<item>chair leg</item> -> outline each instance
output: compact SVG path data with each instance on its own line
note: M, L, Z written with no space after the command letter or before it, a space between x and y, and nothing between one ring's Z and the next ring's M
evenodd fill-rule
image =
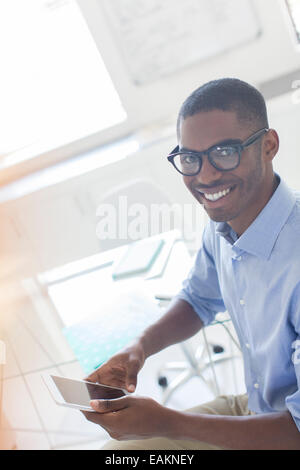
M210 389L215 396L220 395L221 393L216 373L215 366L240 357L239 355L226 353L223 347L219 345L209 343L206 334L205 329L202 329L202 332L204 343L197 348L196 352L193 352L188 342L184 342L180 344L182 350L187 360L186 362L174 362L168 363L159 371L158 378L158 383L163 389L162 401L165 405L175 391L193 377L199 377ZM165 375L165 371L176 371L181 372L177 377L173 379L168 384L168 380ZM208 379L204 378L203 373L207 371L209 368L212 373L212 378ZM225 329L229 335L229 332L225 326Z
M196 375L194 370L193 369L189 369L184 371L171 381L170 385L168 385L165 389L163 393L162 402L164 405L168 402L172 395L179 387L185 383L190 379ZM208 385L206 381L202 376L203 375L197 374L198 377L202 379L205 383L207 385Z

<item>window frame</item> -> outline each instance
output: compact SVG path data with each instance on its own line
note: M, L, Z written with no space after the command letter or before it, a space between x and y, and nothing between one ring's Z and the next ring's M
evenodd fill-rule
M280 1L282 9L282 10L286 20L291 38L294 46L297 51L300 51L300 30L298 34L296 25L293 16L288 0L282 0Z

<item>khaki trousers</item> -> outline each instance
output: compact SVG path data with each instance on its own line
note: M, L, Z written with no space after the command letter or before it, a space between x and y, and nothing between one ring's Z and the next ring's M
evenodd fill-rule
M173 440L165 438L154 438L150 439L123 441L110 440L101 450L222 450L221 448L199 441L177 440ZM201 414L206 414L240 416L250 415L251 413L248 408L248 399L247 395L242 395L234 396L231 395L227 396L220 396L210 402L184 411Z

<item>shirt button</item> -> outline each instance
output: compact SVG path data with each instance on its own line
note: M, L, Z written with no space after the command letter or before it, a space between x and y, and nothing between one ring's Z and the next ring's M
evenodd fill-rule
M259 388L259 384L257 383L255 383L254 386L255 389L258 389Z
M250 344L248 343L246 343L246 348L250 349Z
M238 259L236 260L241 261L242 260L242 256L240 256L236 258Z
M240 299L240 305L244 306L245 304L245 303L244 299Z

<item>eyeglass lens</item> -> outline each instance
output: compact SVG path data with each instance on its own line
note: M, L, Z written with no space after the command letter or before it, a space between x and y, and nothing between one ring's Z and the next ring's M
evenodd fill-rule
M239 161L239 152L237 148L231 147L216 147L209 152L209 159L213 165L217 168L221 170L227 170L235 168ZM199 172L201 168L202 164L202 158L204 158L199 155L190 153L178 153L174 158L174 163L177 169L182 173L186 175L193 175Z

